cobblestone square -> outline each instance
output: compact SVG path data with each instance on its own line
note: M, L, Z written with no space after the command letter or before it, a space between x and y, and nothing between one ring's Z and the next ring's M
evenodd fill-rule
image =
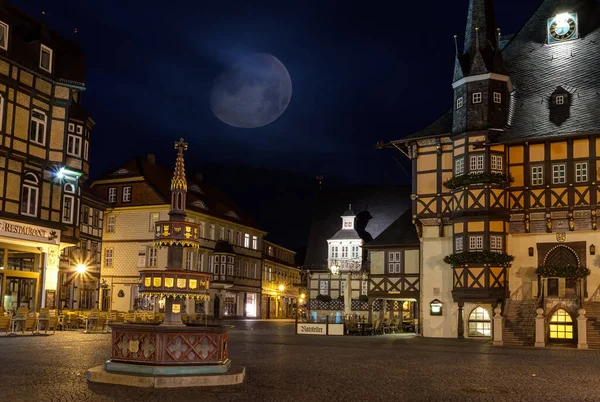
M85 377L85 369L101 364L109 354L109 334L85 334L73 331L59 332L52 336L0 337L0 401L255 401L583 401L600 401L600 351L580 351L575 349L555 347L546 349L494 347L487 341L426 339L399 335L371 337L345 337L295 336L293 322L235 321L230 336L230 354L235 364L247 366L247 376L244 385L223 388L145 389L93 384L88 384Z

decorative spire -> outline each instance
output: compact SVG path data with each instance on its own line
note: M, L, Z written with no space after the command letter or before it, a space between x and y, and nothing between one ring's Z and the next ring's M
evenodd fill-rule
M184 151L188 150L188 145L182 137L178 142L175 143L175 149L178 150L174 172L174 173L171 183L171 190L172 200L170 213L171 217L176 216L185 217L186 194L187 190L187 182L185 173L184 156Z
M470 0L463 53L468 54L472 54L477 50L495 46L497 41L496 36L496 26L493 0Z

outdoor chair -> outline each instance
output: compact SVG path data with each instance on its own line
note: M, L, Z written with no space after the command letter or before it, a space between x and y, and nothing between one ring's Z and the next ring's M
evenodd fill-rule
M6 335L8 335L10 331L10 326L11 322L10 317L6 316L0 316L0 332L3 331L5 331Z

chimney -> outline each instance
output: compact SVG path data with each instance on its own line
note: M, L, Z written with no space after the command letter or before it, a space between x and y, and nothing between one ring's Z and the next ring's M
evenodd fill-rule
M156 158L154 154L148 154L147 157L148 162L153 165L157 164L156 163Z
M203 182L203 173L196 173L195 178L197 182Z

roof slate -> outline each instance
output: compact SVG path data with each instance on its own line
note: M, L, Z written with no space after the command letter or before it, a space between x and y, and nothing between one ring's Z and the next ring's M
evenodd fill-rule
M361 237L355 229L340 229L334 236L329 239L330 240L344 240L361 239Z
M431 124L427 126L423 129L417 132L404 137L401 140L417 139L443 135L444 134L449 134L452 132L453 122L453 110L449 109Z
M420 242L415 228L412 222L412 212L409 210L405 212L378 236L373 240L364 246L366 248L373 248L393 246L407 246L411 245L418 246Z

